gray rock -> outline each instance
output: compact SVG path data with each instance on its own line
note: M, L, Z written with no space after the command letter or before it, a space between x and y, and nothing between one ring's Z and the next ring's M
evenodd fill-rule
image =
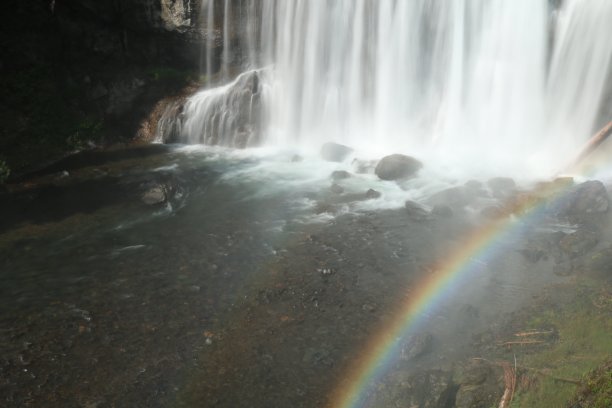
M378 162L377 160L371 160L357 159L357 158L352 161L352 166L357 174L373 174L375 169Z
M389 181L407 179L415 176L422 167L422 163L416 159L412 157L400 154L392 154L394 155L387 156L380 160L375 169L375 173L380 179Z
M557 211L560 216L579 217L592 214L599 214L606 213L609 209L609 200L608 193L604 185L601 181L594 180L585 182L576 186L564 197L559 200Z
M584 255L599 243L599 238L598 234L585 228L581 228L575 232L568 234L561 239L559 243L560 248L571 258L575 258Z
M404 360L414 360L432 351L433 341L433 335L429 333L422 333L410 337L402 346L400 358Z
M335 143L330 142L324 144L321 149L321 156L324 160L332 162L343 162L353 151L353 149L347 146Z
M459 389L456 395L455 406L458 408L488 408L497 405L503 394L505 388L503 382L499 378L503 378L503 374L498 367L493 367L486 362L479 360L472 360L468 366L464 369L460 384Z
M422 206L418 203L410 200L405 202L405 208L410 218L417 221L421 221L429 219L429 212Z
M428 203L435 206L438 205L444 206L448 206L455 209L460 209L472 202L471 197L468 193L466 188L462 186L455 187L451 187L434 194L428 199Z
M493 179L488 180L487 184L493 194L494 197L503 198L508 196L512 194L516 188L516 184L514 180L510 178L504 177L491 178Z
M332 172L331 176L332 180L337 181L346 179L351 177L351 175L349 172L342 170L339 170Z
M605 248L596 251L586 258L584 264L585 273L586 272L592 275L605 277L612 278L612 245Z
M494 220L498 220L506 216L504 209L501 207L496 205L492 205L484 208L480 211L480 215L485 218L487 219Z
M341 186L335 183L333 183L330 188L331 191L336 194L341 194L344 192L344 188Z
M141 200L148 205L153 205L162 204L166 202L167 198L165 188L162 186L157 186L152 188L147 191L141 196Z
M381 197L382 195L380 192L373 189L369 189L366 193L365 195L367 199L377 199Z
M453 210L450 206L441 204L436 204L432 209L431 214L436 217L441 218L452 218L454 214Z

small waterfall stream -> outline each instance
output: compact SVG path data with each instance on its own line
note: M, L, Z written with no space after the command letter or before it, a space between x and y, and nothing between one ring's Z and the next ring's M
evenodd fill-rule
M562 167L595 129L602 97L612 66L612 2L605 0L566 0L558 10L546 0L455 0L383 0L291 1L270 0L204 1L203 17L209 33L223 32L223 45L220 68L214 69L212 36L206 41L206 73L210 77L214 71L227 85L199 92L190 99L182 118L181 140L190 143L211 143L230 146L274 145L316 149L328 140L344 143L373 155L395 152L406 152L443 163L482 164L512 174L517 168L547 174ZM257 88L251 88L251 98L240 79L228 84L231 64L240 59L247 76L257 75ZM234 50L230 36L240 36L240 47ZM223 9L223 18L215 18L218 7ZM252 74L264 66L267 75ZM239 112L250 111L247 122Z

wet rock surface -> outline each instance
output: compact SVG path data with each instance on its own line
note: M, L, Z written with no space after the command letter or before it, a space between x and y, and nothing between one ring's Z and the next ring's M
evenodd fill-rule
M4 282L0 294L6 303L0 314L0 359L2 402L7 406L109 406L160 407L167 405L237 407L248 401L251 407L327 407L376 337L396 323L405 309L398 308L420 293L419 282L437 277L441 267L480 226L443 210L429 212L417 202L395 210L340 212L340 207L366 198L365 192L332 194L327 173L316 193L284 192L268 196L257 195L263 186L246 177L227 182L223 165L166 149L139 155L120 153L97 160L74 161L14 187L0 199L4 214L23 214L4 221L0 242L0 268ZM504 248L495 260L476 254L466 285L452 287L448 296L414 315L419 324L399 334L401 340L388 368L365 393L372 406L491 407L504 393L503 372L496 363L475 363L473 358L508 359L509 344L524 327L503 324L506 314L530 303L555 278L551 266L571 260L574 275L588 270L609 276L609 245L607 236L586 227L563 232L533 230L499 243ZM558 334L538 334L536 348L556 345ZM290 204L306 195L314 201L312 207L297 209ZM325 220L305 224L300 217L313 216L321 209ZM153 191L155 205L144 205L142 197ZM593 232L599 239L595 245L581 246ZM539 325L536 331L550 333L551 326ZM566 292L550 290L557 297ZM574 297L561 300L570 305ZM70 176L58 177L64 169Z
M343 162L353 151L353 149L347 146L341 144L329 142L323 145L321 149L321 156L324 160L332 162Z
M422 163L416 159L412 157L400 154L394 154L383 158L382 158L376 166L375 173L380 179L389 181L406 179L415 176L422 167Z

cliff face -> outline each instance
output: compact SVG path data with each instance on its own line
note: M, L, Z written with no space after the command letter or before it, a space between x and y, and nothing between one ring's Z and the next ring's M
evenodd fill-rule
M128 139L134 135L139 123L158 99L180 89L188 82L197 79L201 38L198 22L200 0L7 0L0 5L4 18L0 43L4 52L0 64L0 81L3 91L1 100L0 161L6 161L14 172L33 167L64 152L80 148L92 143L106 143Z

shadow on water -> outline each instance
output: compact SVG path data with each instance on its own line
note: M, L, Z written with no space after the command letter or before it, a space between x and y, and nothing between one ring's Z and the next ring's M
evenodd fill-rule
M160 144L150 144L152 145L139 146L106 150L90 150L71 155L39 170L25 174L9 181L12 183L20 183L31 179L65 171L75 171L87 167L97 166L130 159L139 159L166 154L172 150L172 146Z

